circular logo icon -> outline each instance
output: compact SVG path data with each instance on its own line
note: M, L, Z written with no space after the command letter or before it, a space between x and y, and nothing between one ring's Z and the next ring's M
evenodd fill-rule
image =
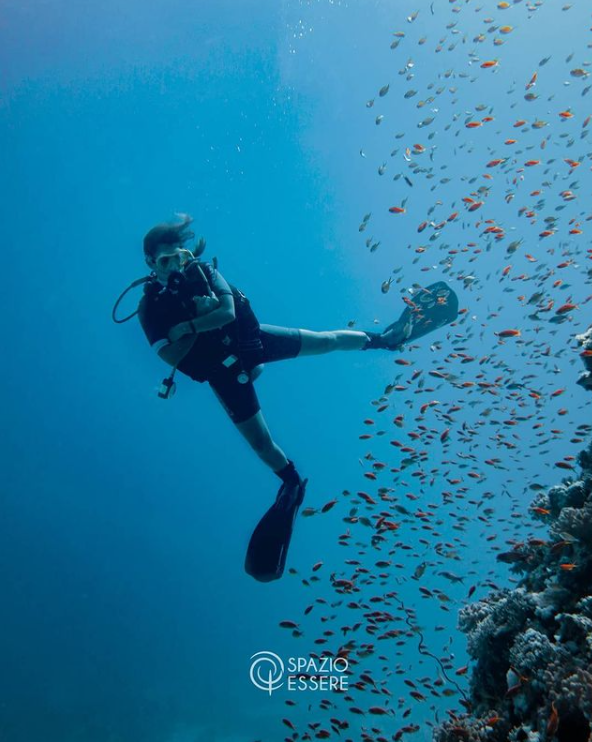
M269 692L269 695L283 685L282 679L284 671L284 664L281 658L273 652L267 651L260 651L251 656L250 678L254 685L258 688Z

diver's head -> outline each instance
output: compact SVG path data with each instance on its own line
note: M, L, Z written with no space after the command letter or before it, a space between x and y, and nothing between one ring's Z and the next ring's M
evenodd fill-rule
M179 215L183 218L181 224L160 224L154 227L145 235L143 243L145 260L150 269L154 271L158 280L166 285L170 274L175 271L179 271L185 263L193 257L191 251L185 248L184 244L196 235L188 229L193 219L188 215Z

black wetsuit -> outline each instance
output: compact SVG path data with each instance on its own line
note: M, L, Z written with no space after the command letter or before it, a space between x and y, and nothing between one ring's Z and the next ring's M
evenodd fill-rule
M234 423L244 422L258 412L260 407L253 382L239 383L239 377L242 372L248 373L259 364L296 357L302 348L300 330L269 325L260 325L251 308L249 300L237 289L226 283L208 263L198 263L215 295L232 294L235 306L235 319L221 328L198 333L190 350L178 365L179 371L199 382L208 381ZM187 270L182 274L176 274L166 287L154 281L148 284L139 306L139 320L149 342L157 350L169 343L168 335L172 327L195 317L193 297L207 295L200 272ZM239 359L233 362L232 355Z

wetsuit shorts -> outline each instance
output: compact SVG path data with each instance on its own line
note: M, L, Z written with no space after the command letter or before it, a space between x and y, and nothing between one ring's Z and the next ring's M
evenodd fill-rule
M216 373L209 376L208 382L230 417L235 424L246 421L259 411L260 407L253 381L250 380L246 383L239 383L237 371L232 367L228 368L221 364ZM244 369L249 372L257 366L265 363L297 357L301 348L301 334L300 329L261 324L260 329L261 348L243 353L242 361Z

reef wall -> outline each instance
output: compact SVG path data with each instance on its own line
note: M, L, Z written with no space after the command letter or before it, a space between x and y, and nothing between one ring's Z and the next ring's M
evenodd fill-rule
M586 371L582 373L577 383L589 390L592 390L592 325L586 332L575 337L577 341L582 347L581 356L585 366Z
M522 577L516 588L493 591L485 598L460 610L459 626L468 638L468 652L475 663L470 682L471 712L454 714L434 731L434 742L478 741L483 742L549 742L590 742L592 734L592 444L579 454L580 475L537 495L531 507L532 516L548 525L548 538L531 538L515 545L511 551L498 555L498 559L511 565L510 569ZM577 382L592 390L592 331L592 327L578 338L587 372Z

